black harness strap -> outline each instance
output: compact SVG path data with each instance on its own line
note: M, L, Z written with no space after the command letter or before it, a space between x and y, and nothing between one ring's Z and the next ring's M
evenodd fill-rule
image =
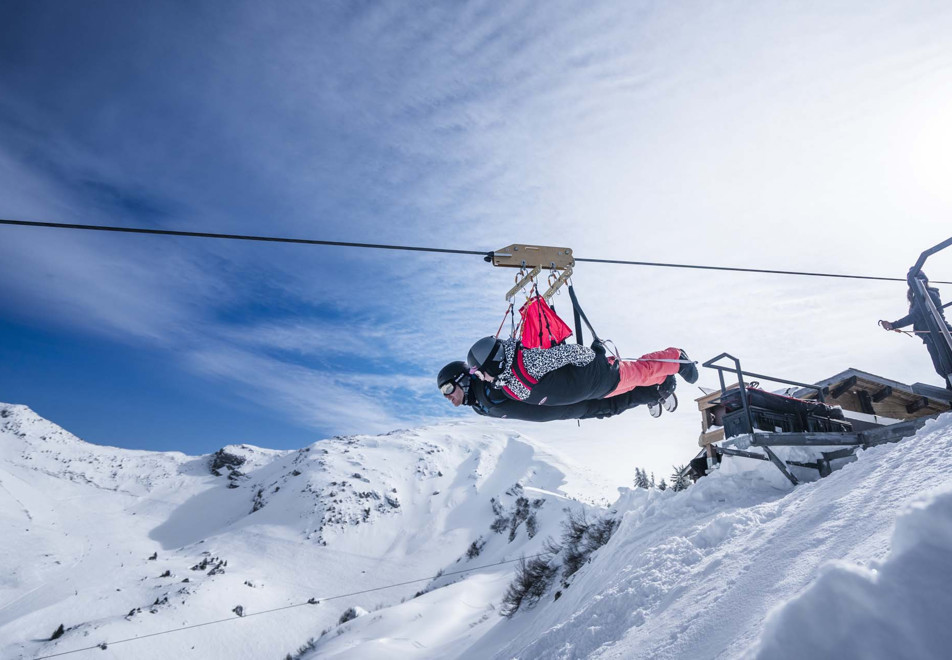
M579 344L583 343L580 319L584 321L592 334L595 341L602 342L580 306L572 285L570 284L568 287L569 294L572 302L576 328L577 340Z

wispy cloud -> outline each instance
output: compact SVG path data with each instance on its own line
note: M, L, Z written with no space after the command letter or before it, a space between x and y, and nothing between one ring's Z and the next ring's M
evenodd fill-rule
M907 173L948 162L927 142L913 139L923 121L938 132L952 107L949 48L950 10L848 2L833 8L793 9L730 3L706 7L562 1L491 6L479 1L429 6L228 3L229 12L115 5L107 15L88 8L62 7L62 24L34 11L12 18L0 37L13 50L26 38L42 44L0 86L0 215L492 250L516 241L573 246L578 256L901 274L921 249L945 237L943 187ZM493 269L477 258L1 229L0 298L20 315L160 347L191 369L303 424L385 424L441 410L428 375L498 327L512 273ZM844 355L894 369L922 347L890 348L864 324L892 295L902 307L902 288L853 288L816 281L583 265L575 278L590 317L635 353L674 343L697 348L699 358L730 349L783 368L817 372ZM86 53L84 61L70 61L63 51ZM916 148L890 138L899 129Z
M308 368L246 351L224 349L216 347L206 350L197 349L188 354L187 360L191 368L207 376L231 385L238 384L238 391L251 402L285 413L292 424L312 427L328 434L340 433L383 432L410 422L420 423L419 409L406 405L406 392L423 388L419 381L372 374L345 374Z

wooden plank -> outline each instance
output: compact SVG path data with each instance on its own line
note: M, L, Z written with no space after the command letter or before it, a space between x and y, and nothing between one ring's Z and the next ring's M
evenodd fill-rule
M723 441L724 439L724 428L719 428L710 431L702 432L700 435L698 443L700 447L705 447L711 444Z

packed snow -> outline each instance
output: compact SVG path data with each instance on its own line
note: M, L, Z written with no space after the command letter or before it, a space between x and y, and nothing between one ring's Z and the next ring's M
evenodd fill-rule
M40 658L82 649L68 657L127 658L521 658L945 658L952 647L952 629L943 623L952 603L952 414L928 422L913 438L867 450L829 477L792 486L769 462L725 458L720 469L681 492L636 488L604 478L585 464L584 452L547 437L543 428L515 432L503 422L468 421L371 436L332 437L297 451L275 451L240 444L207 456L125 450L88 444L22 406L0 405L0 658ZM507 618L504 601L520 558L540 557L552 576L551 584ZM569 577L565 531L569 516L608 523L613 532L592 546ZM621 443L608 448L634 472L638 456ZM613 493L611 506L597 506Z

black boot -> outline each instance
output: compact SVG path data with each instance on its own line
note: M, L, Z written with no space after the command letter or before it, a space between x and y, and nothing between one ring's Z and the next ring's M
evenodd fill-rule
M690 384L694 383L699 379L699 374L695 363L689 361L680 366L678 373L684 380ZM682 348L680 354L680 360L691 360Z
M658 385L659 393L662 399L676 390L677 385L677 381L674 375L668 375L662 383Z

